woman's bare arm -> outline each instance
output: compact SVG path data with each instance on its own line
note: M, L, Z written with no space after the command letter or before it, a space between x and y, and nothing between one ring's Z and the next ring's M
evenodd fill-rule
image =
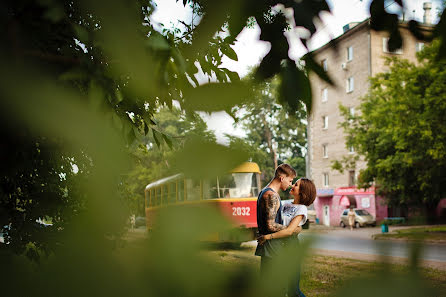
M290 224L284 229L274 233L260 236L257 240L259 244L263 244L266 240L269 240L275 238L283 238L288 237L294 234L297 234L301 232L302 228L303 227L299 226L300 222L302 221L304 216L303 215L299 215L297 216L291 220Z

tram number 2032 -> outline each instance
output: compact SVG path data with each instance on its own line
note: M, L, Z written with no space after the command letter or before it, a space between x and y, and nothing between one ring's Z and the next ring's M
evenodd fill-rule
M250 207L232 207L233 212L232 215L235 216L250 216Z

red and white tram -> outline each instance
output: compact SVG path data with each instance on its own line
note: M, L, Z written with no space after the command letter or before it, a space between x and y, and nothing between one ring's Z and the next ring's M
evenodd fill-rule
M259 167L256 163L250 162L245 162L230 172L226 175L217 177L215 180L195 180L189 179L182 174L173 175L148 184L145 189L145 197L147 228L151 230L153 223L153 219L157 210L162 207L175 204L202 203L211 203L216 205L226 217L228 217L235 227L249 229L253 231L257 230L256 213L256 209L257 197L260 190L260 172Z

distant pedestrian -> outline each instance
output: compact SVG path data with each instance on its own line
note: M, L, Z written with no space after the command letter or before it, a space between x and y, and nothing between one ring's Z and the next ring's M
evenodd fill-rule
M350 229L351 230L353 230L353 227L355 223L355 219L356 215L354 209L353 211L353 206L350 206L350 209L348 213L348 218Z
M133 233L135 226L136 222L136 218L134 214L130 217L131 230Z

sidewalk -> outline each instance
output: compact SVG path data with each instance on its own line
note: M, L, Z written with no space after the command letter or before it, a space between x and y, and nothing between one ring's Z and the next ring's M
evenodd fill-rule
M358 228L360 229L355 228L352 230L346 227L347 228L329 226L321 225L311 224L309 230L303 230L303 233L327 233L338 236L345 237L365 239L374 239L371 237L375 234L381 234L381 227L370 227ZM390 227L389 230L390 233Z

